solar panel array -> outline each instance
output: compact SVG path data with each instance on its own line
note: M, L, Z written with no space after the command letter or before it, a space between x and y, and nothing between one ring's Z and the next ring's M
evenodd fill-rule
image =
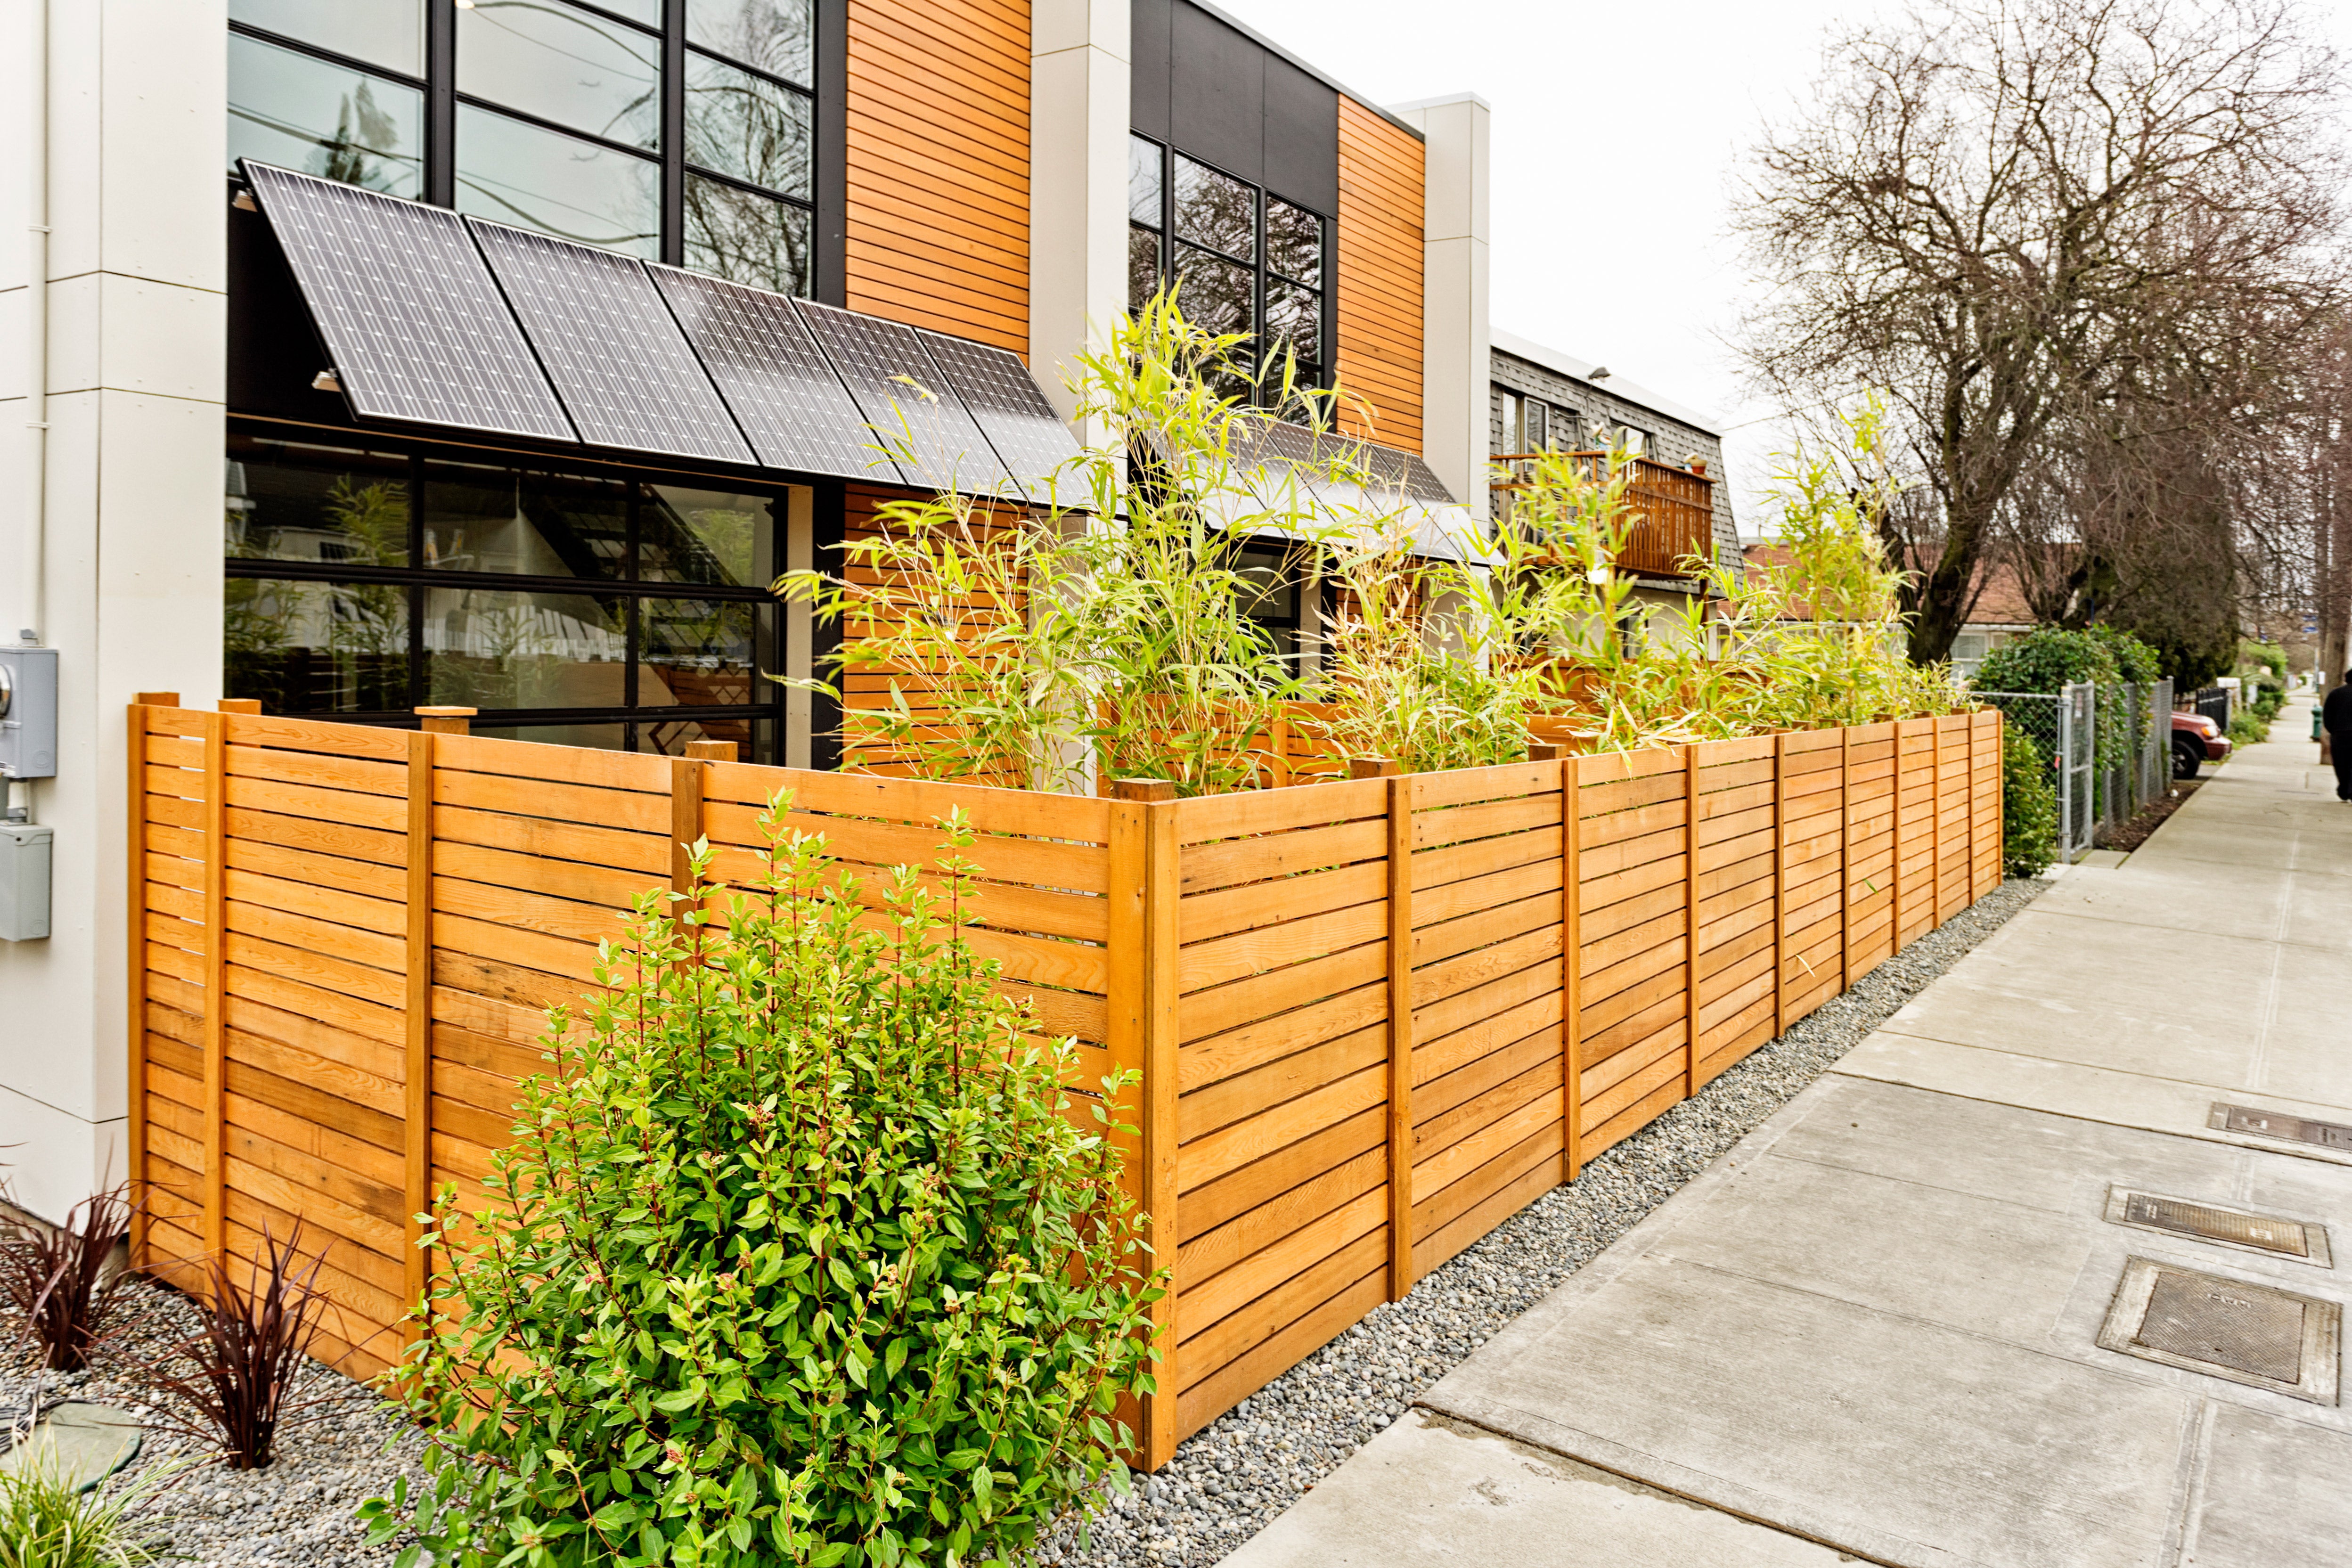
M866 421L895 447L906 447L912 463L899 462L909 480L940 489L1022 496L969 412L945 382L911 327L802 300L794 302L844 381Z
M313 313L343 393L357 416L564 441L574 440L574 432L459 216L451 211L249 162L245 174Z
M669 267L653 266L648 269L760 458L769 468L899 483L902 471L881 451L835 372L785 296Z
M1047 500L1047 476L1079 449L1018 357L996 348L678 269L259 163L242 165L320 328L356 415L780 469L1021 499ZM911 449L902 463L880 449L901 442Z
M1079 447L1019 358L1008 351L923 330L918 333L950 388L961 398L1013 478L1033 500L1046 500L1055 488L1051 478L1064 462L1079 455ZM1080 487L1084 481L1073 479L1068 485Z
M505 226L468 218L468 223L580 431L582 440L593 445L751 464L754 456L652 282L635 258Z

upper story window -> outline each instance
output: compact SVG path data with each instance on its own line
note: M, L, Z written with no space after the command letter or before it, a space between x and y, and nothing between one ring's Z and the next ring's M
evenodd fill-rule
M1275 367L1286 350L1296 354L1296 379L1309 387L1328 384L1325 270L1326 218L1142 136L1130 136L1129 306L1138 307L1170 279L1175 281L1179 304L1188 318L1213 331L1247 336L1244 359Z
M814 182L814 0L695 0L666 10L660 0L455 0L455 34L439 52L427 47L426 0L230 0L229 153L402 195L443 200L461 211L791 293L812 291ZM432 89L446 89L447 118L436 132L426 110Z

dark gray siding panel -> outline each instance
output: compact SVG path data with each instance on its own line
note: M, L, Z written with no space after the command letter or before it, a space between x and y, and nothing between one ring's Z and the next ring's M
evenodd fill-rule
M1171 0L1131 0L1132 43L1131 127L1136 131L1164 142L1170 137L1170 56Z
M1329 216L1338 211L1338 92L1284 58L1267 55L1264 64L1264 184L1275 194Z
M1171 10L1169 137L1176 147L1255 184L1265 180L1265 86L1266 53L1263 47L1216 17L1178 0Z

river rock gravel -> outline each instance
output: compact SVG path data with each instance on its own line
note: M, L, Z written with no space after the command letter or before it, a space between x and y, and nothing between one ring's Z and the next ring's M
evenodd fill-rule
M1760 1124L2049 884L2015 879L1914 944L1638 1132L1587 1164L1572 1185L1557 1187L1413 1286L1405 1301L1385 1305L1180 1447L1170 1464L1123 1496L1109 1488L1085 1521L1066 1520L1041 1542L1036 1558L1049 1568L1208 1568L1241 1544L1408 1408L1423 1391Z
M1124 1492L1107 1487L1087 1516L1065 1519L1037 1546L1035 1563L1050 1568L1208 1568L1255 1532L1405 1410L1421 1393L1759 1125L2047 885L2014 879L1902 953L1586 1167L1573 1185L1556 1188L1415 1285L1406 1301L1386 1305L1182 1445L1169 1466ZM418 1436L364 1386L314 1363L299 1391L310 1410L280 1439L278 1459L264 1470L237 1473L204 1461L194 1439L152 1431L139 1462L180 1467L157 1521L184 1561L203 1568L391 1568L399 1544L369 1549L352 1510L405 1474L417 1478ZM36 1376L17 1347L20 1324L0 1310L0 1411L64 1398L94 1399L153 1415L121 1369L163 1356L195 1326L187 1303L168 1289L140 1280L125 1288L130 1330L89 1374Z

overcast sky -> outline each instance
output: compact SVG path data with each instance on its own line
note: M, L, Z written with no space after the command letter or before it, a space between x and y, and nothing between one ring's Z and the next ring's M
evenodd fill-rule
M1817 76L1823 29L1833 21L1895 12L1879 0L1773 0L1772 4L1567 5L1552 0L1213 0L1223 8L1373 102L1392 104L1473 90L1492 105L1491 317L1495 326L1607 366L1618 375L1716 416L1727 429L1727 452L1743 531L1755 531L1753 495L1783 437L1768 422L1773 409L1742 403L1723 339L1733 329L1748 280L1726 229L1727 202L1740 158L1767 116L1786 115ZM2352 0L2314 8L2328 18L2337 48L2352 50Z

